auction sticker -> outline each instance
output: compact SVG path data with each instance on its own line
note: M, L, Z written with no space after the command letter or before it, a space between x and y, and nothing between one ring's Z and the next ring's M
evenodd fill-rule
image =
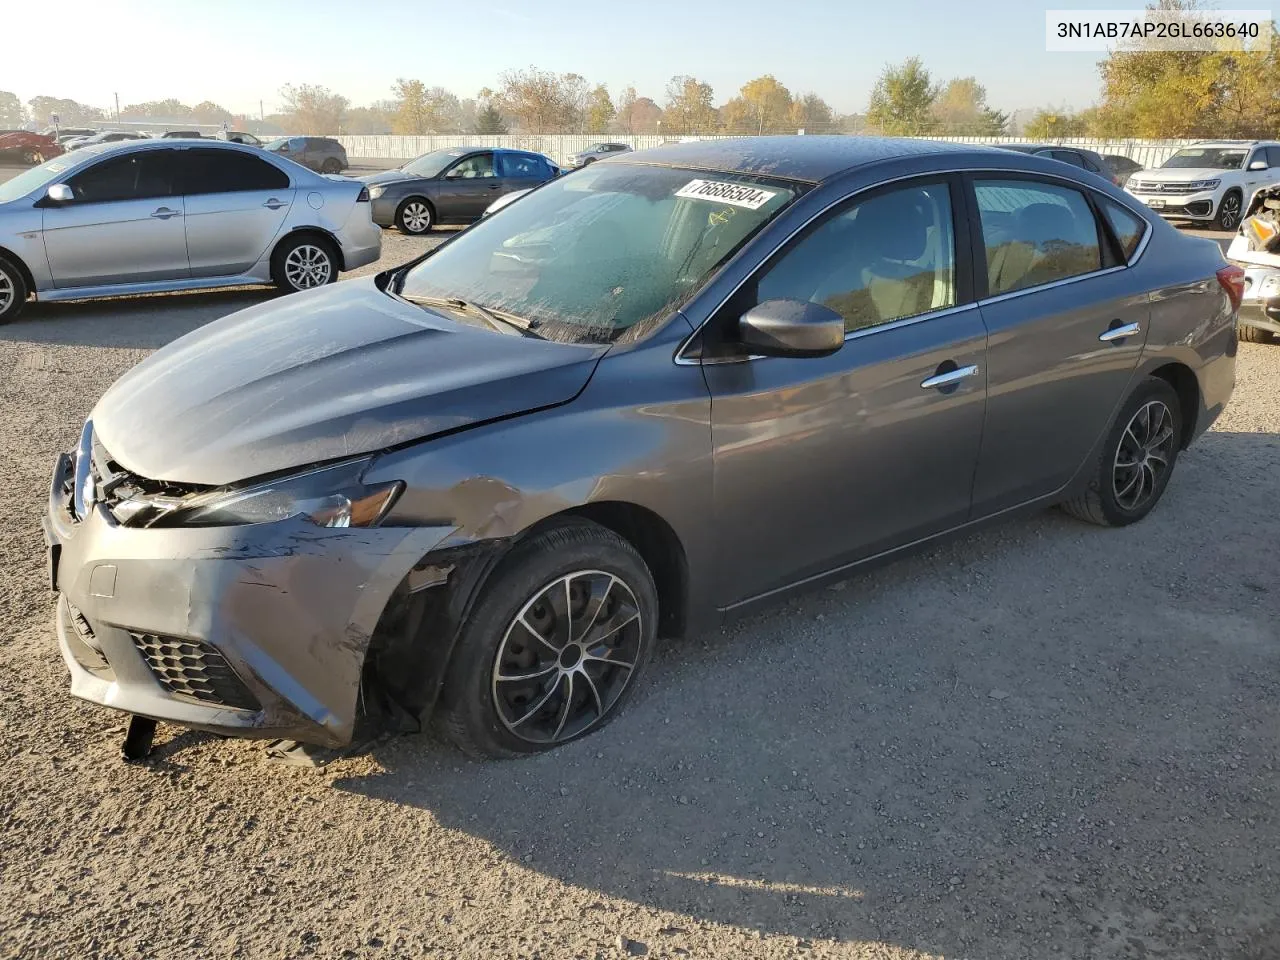
M676 192L675 196L685 198L724 203L753 210L757 210L778 194L774 191L764 190L751 185L718 181L694 179Z

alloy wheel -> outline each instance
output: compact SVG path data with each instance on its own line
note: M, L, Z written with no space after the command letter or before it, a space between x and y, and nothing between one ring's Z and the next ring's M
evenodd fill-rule
M0 314L3 314L10 306L15 296L15 286L12 278L4 271L0 269Z
M523 606L506 631L493 662L492 697L501 722L513 735L532 743L558 743L581 735L604 719L627 687L642 652L643 634L640 607L633 591L619 576L595 569L565 574L543 587Z
M414 201L407 204L403 209L401 219L405 226L410 232L417 233L424 232L431 227L431 213L429 208L424 202Z
M1233 193L1225 197L1221 205L1218 218L1221 226L1224 230L1230 230L1235 228L1239 221L1242 202L1239 196Z
M1113 480L1116 503L1126 511L1135 511L1145 505L1156 493L1160 481L1169 468L1173 456L1175 440L1173 414L1163 401L1153 400L1146 403L1136 411L1123 432L1113 465Z
M332 264L329 254L323 249L313 244L301 244L290 251L285 260L285 276L291 286L299 290L314 288L328 283L332 275Z

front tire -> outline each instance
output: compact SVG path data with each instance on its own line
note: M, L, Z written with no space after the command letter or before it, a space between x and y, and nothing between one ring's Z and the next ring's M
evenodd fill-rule
M1274 334L1269 331L1237 322L1237 333L1239 341L1261 344L1268 344L1274 342Z
M22 156L23 163L34 166L43 163L45 158L40 150L28 148L24 152Z
M422 197L410 197L403 201L398 208L395 215L395 225L400 232L413 236L419 236L430 232L434 224L434 212L430 203Z
M13 262L0 256L0 324L4 324L17 317L26 304L29 292L23 273Z
M1155 377L1147 377L1132 393L1121 409L1106 439L1093 476L1084 492L1062 503L1063 510L1078 519L1104 526L1125 526L1144 518L1162 497L1176 464L1183 434L1183 420L1178 395L1167 382Z
M302 234L297 236L288 237L277 247L272 259L272 278L277 287L286 292L296 292L322 286L336 281L339 272L337 255L331 242L324 238L311 234Z
M1238 191L1232 190L1224 196L1213 223L1215 229L1223 231L1234 231L1240 222L1242 213L1242 196Z
M575 521L545 529L517 545L488 581L470 619L464 625L445 681L437 722L444 735L465 752L475 756L512 757L545 751L600 729L617 715L641 676L655 642L658 604L653 578L634 546L612 531L591 522Z

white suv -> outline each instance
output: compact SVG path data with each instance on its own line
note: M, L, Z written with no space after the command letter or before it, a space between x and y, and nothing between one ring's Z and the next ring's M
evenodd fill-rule
M1166 218L1211 222L1219 230L1235 230L1255 191L1262 187L1280 182L1280 143L1269 141L1204 141L1179 150L1158 168L1138 171L1131 175L1126 190Z

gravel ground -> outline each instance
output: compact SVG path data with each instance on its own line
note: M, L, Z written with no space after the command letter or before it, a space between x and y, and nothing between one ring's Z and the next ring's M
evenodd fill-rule
M54 454L72 444L93 401L123 371L175 336L270 294L243 291L41 306L0 331L0 466L7 481L0 526L0 956L29 958L808 957L875 958L1274 958L1280 954L1276 743L1280 734L1280 583L1273 558L1280 535L1271 489L1280 473L1280 347L1241 345L1237 395L1217 426L1183 457L1164 501L1144 524L1120 532L1086 527L1053 512L953 543L663 650L625 715L602 733L535 760L477 763L426 737L401 738L315 771L266 763L262 746L161 727L154 762L138 768L119 761L124 718L71 700L53 638L39 522ZM388 233L385 263L407 260L424 244Z

